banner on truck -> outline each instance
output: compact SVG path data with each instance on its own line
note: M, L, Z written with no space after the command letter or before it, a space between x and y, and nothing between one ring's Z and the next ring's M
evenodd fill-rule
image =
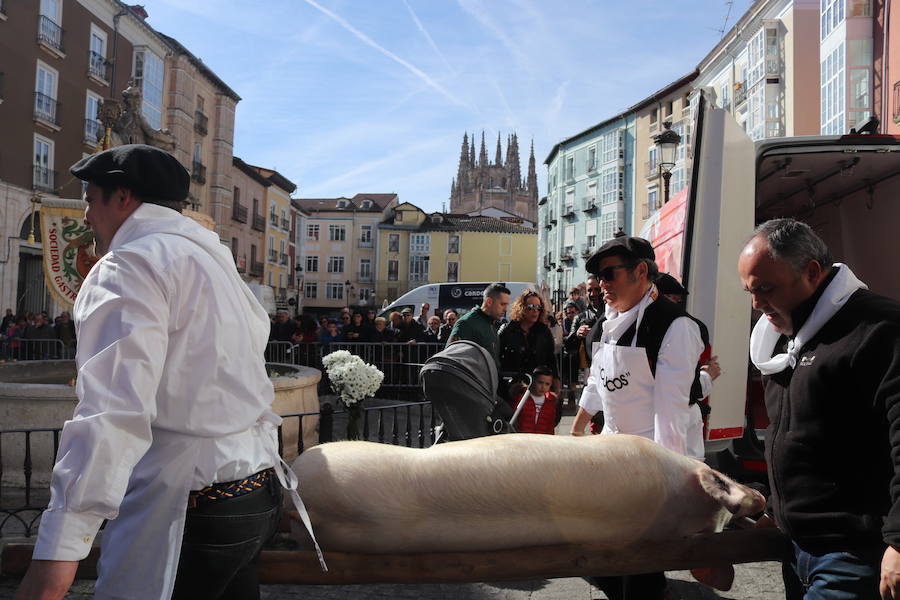
M656 254L656 262L661 273L668 273L680 281L682 280L683 264L684 235L687 213L687 202L689 186L685 186L647 220L641 230L640 237L650 241Z

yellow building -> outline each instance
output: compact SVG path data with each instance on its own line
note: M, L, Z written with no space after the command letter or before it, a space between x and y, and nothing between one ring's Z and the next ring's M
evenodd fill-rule
M412 288L430 283L477 281L532 281L536 271L537 249L537 231L514 220L483 216L437 213L427 214L413 204L403 203L395 207L389 218L379 224L377 253L378 259L376 289L376 303L391 302Z
M296 185L274 170L249 165L272 184L265 188L265 197L260 208L267 211L264 238L264 248L263 252L264 262L263 283L274 288L276 303L280 308L287 308L287 300L295 295L295 287L289 252L289 247L292 236L292 208L290 194L296 190Z

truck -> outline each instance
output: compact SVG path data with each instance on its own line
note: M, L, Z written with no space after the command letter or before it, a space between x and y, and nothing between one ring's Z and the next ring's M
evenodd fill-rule
M790 217L808 223L830 248L836 262L845 263L874 292L900 300L900 270L892 263L900 248L898 229L900 222L900 137L867 132L873 124L845 135L768 138L754 143L728 112L711 104L705 90L697 91L694 106L694 139L691 182L651 217L640 234L654 244L661 270L681 279L688 291L687 310L708 325L713 353L718 355L723 374L716 380L709 401L711 410L705 429L707 459L715 466L746 480L765 480L765 464L762 454L762 439L767 425L760 376L749 364L748 349L752 325L760 315L753 313L749 294L743 288L737 273L738 255L758 224L773 218Z

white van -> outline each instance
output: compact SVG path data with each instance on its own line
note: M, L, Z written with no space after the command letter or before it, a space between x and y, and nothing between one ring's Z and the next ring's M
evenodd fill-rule
M395 301L380 311L379 315L387 318L390 313L395 311L399 312L406 308L412 309L417 317L422 303L427 302L431 307L431 314L442 316L443 312L448 309L455 309L460 316L470 310L475 306L481 304L485 288L495 282L460 282L456 283L437 283L420 286L402 295ZM537 289L536 284L529 282L499 282L510 290L512 301L526 289Z

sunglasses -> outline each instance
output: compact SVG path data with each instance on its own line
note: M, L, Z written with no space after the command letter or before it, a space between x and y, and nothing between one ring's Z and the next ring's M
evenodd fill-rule
M527 304L524 307L525 310L536 311L540 312L543 311L543 307L539 305L535 305Z
M605 268L597 272L596 275L599 279L603 281L608 282L614 281L615 277L615 271L618 269L630 269L634 266L626 265L614 265Z

